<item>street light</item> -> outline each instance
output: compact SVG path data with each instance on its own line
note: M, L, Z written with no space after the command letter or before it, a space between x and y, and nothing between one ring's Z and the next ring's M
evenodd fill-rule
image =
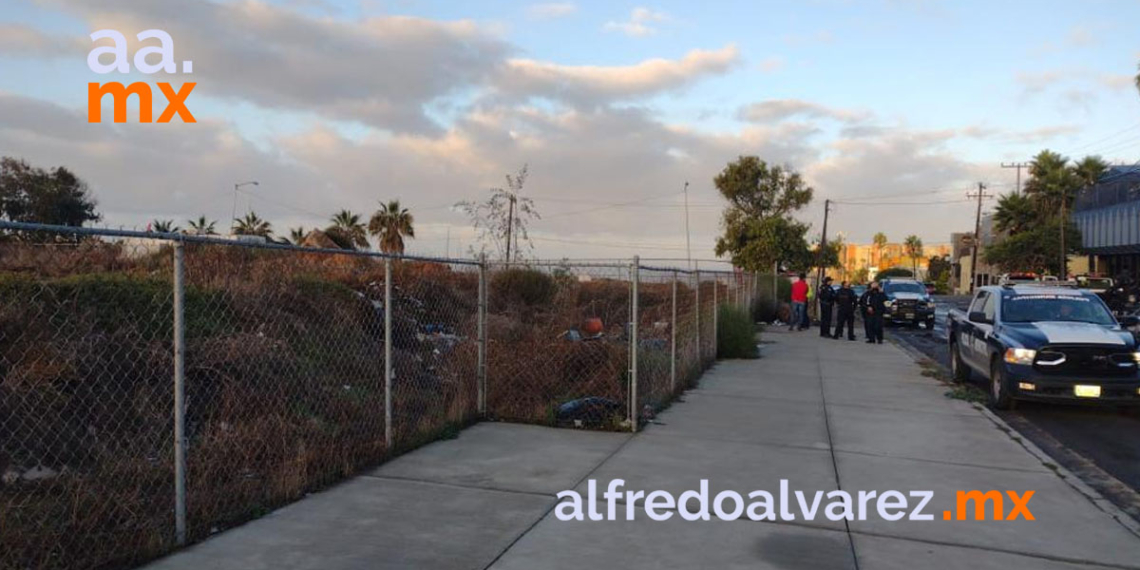
M238 192L240 187L250 185L259 186L259 181L252 180L234 184L234 198L231 216L231 234L236 228L236 209Z

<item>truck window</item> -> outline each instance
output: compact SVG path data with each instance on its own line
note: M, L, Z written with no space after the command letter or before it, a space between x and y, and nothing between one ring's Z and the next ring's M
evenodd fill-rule
M972 312L981 311L986 298L989 294L985 291L979 291L976 295L969 308L967 313Z
M989 321L994 321L996 314L996 307L995 307L997 295L987 295L981 310Z

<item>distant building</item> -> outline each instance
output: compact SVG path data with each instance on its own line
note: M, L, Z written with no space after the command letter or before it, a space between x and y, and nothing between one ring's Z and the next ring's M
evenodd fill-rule
M864 244L846 243L840 255L841 268L829 270L828 274L837 279L851 279L862 270L866 269L869 278L873 278L879 271L893 267L912 269L912 260L906 253L905 245L900 243L889 243L880 248L873 244ZM930 258L950 254L952 244L924 244L923 255L916 260L919 279L924 278L928 267Z

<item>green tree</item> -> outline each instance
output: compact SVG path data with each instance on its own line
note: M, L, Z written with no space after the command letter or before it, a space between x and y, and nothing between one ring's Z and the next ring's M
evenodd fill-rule
M1038 207L1030 196L1026 194L1011 192L1001 196L995 209L993 218L994 226L997 231L1012 235L1026 230L1039 220Z
M381 203L381 208L372 215L368 227L368 232L377 237L381 251L386 253L403 254L405 250L404 237L414 238L414 219L412 215L406 208L401 208L399 200L392 200L385 204Z
M936 282L944 280L948 280L952 270L952 264L948 255L930 257L929 264L928 263L927 279Z
M217 235L216 228L216 221L208 220L205 215L200 215L197 220L189 220L188 225L192 234L200 236L208 236Z
M914 277L914 273L910 270L898 267L892 267L880 271L875 275L874 280L878 281L886 278L895 277L911 278Z
M91 197L87 184L63 166L47 170L31 166L27 162L10 157L1 157L0 162L0 217L10 221L72 226L81 226L88 222L98 221L102 218L96 211L96 201Z
M852 282L861 284L866 283L869 279L869 270L867 267L863 267L856 270L853 274L851 278Z
M882 232L877 232L873 237L873 242L877 256L876 266L882 266L882 251L888 242L887 236Z
M332 224L326 228L325 232L339 245L344 249L368 249L367 229L362 220L361 216L345 209L338 212L331 218Z
M263 220L253 212L249 212L243 218L235 219L236 224L234 231L234 235L244 235L259 236L269 238L272 234L271 224L267 221Z
M985 262L996 266L1005 272L1028 271L1058 275L1061 271L1061 229L1059 216L1025 231L1012 235L985 249L984 256ZM1081 236L1078 228L1070 222L1066 222L1066 254L1080 253Z
M917 235L910 235L905 238L904 247L908 257L910 257L912 262L912 274L917 276L917 259L923 256L923 242Z
M749 271L761 271L781 262L799 269L809 269L814 258L805 238L808 226L791 216L810 202L814 191L794 170L778 166L770 166L756 156L740 156L737 161L730 163L713 180L720 194L730 203L723 213L722 224L725 233L717 239L715 251L718 256L729 254L735 265Z
M158 233L176 233L182 229L174 224L173 220L157 220L152 221L151 226L152 231Z

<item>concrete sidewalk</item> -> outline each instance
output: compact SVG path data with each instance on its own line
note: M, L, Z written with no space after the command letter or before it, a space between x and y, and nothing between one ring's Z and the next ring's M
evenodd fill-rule
M927 377L908 355L895 346L820 339L815 332L770 333L773 342L762 360L722 362L704 376L700 385L637 436L485 423L464 431L458 439L436 443L395 460L369 473L152 564L155 570L415 568L431 569L738 568L800 569L1019 568L1047 569L1105 567L1140 568L1140 539L1023 446L1021 442L970 404L943 396L948 389ZM613 478L624 478L628 489L680 491L697 489L700 478L710 479L710 496L721 490L777 490L781 478L800 490L934 490L935 496L925 510L937 519L929 522L868 520L864 521L725 522L649 521L642 511L634 522L561 522L552 514L557 491L584 488L586 479L597 479L600 487ZM1029 504L1036 521L943 521L940 513L953 508L956 490L1036 490Z

